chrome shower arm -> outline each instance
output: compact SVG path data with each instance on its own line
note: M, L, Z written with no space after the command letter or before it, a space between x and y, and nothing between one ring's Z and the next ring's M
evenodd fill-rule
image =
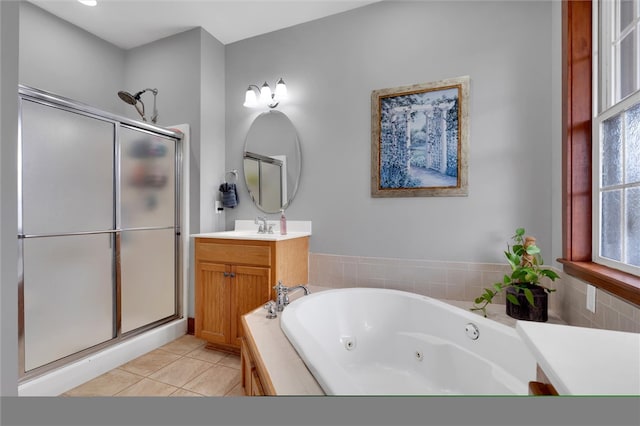
M156 105L156 98L158 91L157 89L146 89L152 91L154 97L153 108L153 114L151 118L151 121L154 123L158 122L157 121L158 113Z
M158 93L158 90L154 88L147 88L140 92L141 94L147 91L153 92L152 93L154 97L153 110L153 114L151 118L152 123L156 123L157 121L158 113L156 105L156 97Z

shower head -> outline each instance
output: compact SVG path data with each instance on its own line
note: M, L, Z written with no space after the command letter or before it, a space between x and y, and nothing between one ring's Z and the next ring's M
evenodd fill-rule
M128 92L124 91L119 91L118 94L121 100L131 105L135 105L139 99L139 93L137 98L133 95Z
M147 91L151 91L154 96L154 113L151 119L153 123L156 123L158 115L156 105L156 96L159 90L155 89L145 89L138 92L134 95L128 92L124 91L118 91L118 97L126 103L134 106L144 121L147 121L145 115L145 109L144 104L141 99L141 95ZM142 109L138 106L138 102L141 106L142 104Z

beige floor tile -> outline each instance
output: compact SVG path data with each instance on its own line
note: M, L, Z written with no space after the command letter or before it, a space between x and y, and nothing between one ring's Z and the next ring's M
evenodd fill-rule
M206 396L223 396L240 383L241 375L239 370L217 364L212 367L189 382L182 387L185 389L202 394Z
M233 397L246 396L244 390L241 383L239 383L232 389L226 395L225 393L225 397Z
M224 359L227 354L224 352L217 351L212 349L208 349L203 346L196 349L192 351L185 355L185 356L193 358L212 363L213 364L217 363Z
M148 376L180 358L180 355L159 349L153 351L139 357L119 367L120 369L144 376Z
M66 395L71 396L111 396L136 383L143 379L143 377L120 369L114 369L92 380L66 392Z
M212 367L214 364L191 358L183 357L166 366L149 376L149 378L178 387L182 387L183 385Z
M226 354L225 358L219 361L218 364L223 365L227 367L238 369L240 369L241 368L240 357L239 355L231 354Z
M178 390L178 388L170 385L146 378L145 378L140 381L118 393L114 396L129 396L140 397L167 396Z
M173 397L202 397L205 396L194 392L193 392L183 389L178 389L173 393L168 396Z
M204 346L206 342L203 340L187 334L159 348L172 353L180 355L184 355L190 352L199 347Z

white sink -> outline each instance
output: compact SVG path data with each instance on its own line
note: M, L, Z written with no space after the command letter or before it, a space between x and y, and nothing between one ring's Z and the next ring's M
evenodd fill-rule
M230 239L255 240L273 241L277 241L295 238L310 236L310 232L288 232L285 236L278 233L268 234L261 234L256 231L249 231L235 230L233 231L227 231L192 235L195 237L217 238Z
M235 230L209 233L193 234L192 237L251 240L278 241L295 238L306 237L311 235L311 221L287 221L287 235L280 235L279 221L268 220L268 224L273 225L273 233L269 234L257 233L258 227L253 220L235 220Z

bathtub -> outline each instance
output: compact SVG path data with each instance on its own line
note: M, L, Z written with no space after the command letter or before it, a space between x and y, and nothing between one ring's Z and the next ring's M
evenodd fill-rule
M514 329L471 312L428 297L396 290L365 288L349 288L323 291L299 298L286 307L281 316L281 328L308 368L327 395L528 395L528 382L536 377L536 361Z

